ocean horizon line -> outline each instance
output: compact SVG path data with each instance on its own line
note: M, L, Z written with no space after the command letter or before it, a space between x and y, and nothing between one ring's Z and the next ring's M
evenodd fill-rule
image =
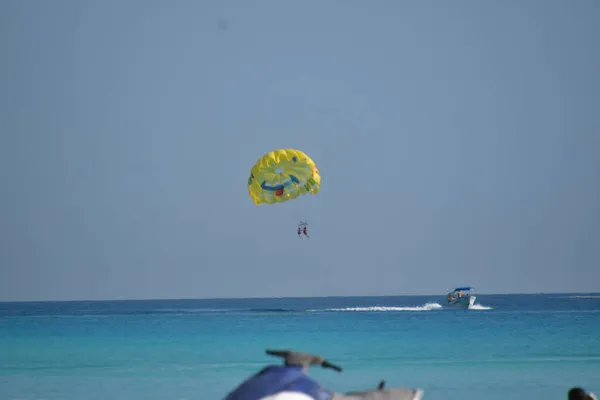
M233 300L273 300L278 299L282 300L289 299L320 299L343 298L378 298L401 297L420 297L445 296L445 293L434 293L432 294L395 294L391 295L387 294L371 295L343 295L321 296L284 296L252 297L170 297L142 298L117 298L95 299L75 299L53 300L0 300L0 304L29 303L83 303L116 302L140 302L163 301L196 301ZM525 292L503 293L488 293L478 292L474 295L481 296L504 296L527 295L600 295L600 292L580 291L582 292Z

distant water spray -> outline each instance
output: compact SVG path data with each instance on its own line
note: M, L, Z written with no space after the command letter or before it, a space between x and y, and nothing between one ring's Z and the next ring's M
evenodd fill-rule
M493 308L479 304L478 305L477 303L472 305L467 309L472 310L477 310L481 311L486 310L490 310Z
M421 306L407 307L374 306L366 307L355 307L339 308L335 308L316 310L306 310L312 312L373 312L408 311L429 311L442 309L441 305L437 303L427 303Z

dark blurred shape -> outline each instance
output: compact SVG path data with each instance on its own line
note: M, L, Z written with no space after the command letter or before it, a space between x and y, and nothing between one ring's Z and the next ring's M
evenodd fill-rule
M597 400L595 394L586 392L585 390L580 387L574 387L569 390L568 395L568 400Z

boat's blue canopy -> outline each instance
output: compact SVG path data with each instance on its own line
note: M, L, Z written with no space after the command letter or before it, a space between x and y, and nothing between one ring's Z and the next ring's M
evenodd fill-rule
M472 290L472 287L458 287L453 290L455 291L465 291Z

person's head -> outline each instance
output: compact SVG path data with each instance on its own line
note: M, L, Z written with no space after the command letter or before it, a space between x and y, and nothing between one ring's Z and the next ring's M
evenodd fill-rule
M568 400L597 400L597 399L594 393L589 393L580 387L574 387L569 390L568 395Z

